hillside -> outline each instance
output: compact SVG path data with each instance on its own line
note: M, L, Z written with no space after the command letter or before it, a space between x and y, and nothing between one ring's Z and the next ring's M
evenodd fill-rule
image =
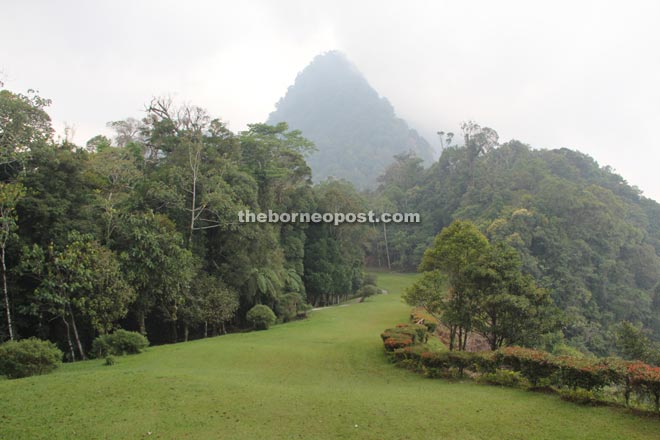
M98 360L67 364L51 375L0 382L0 438L22 439L125 438L338 439L394 439L427 437L453 439L531 438L538 439L650 439L660 428L658 420L637 417L613 408L580 406L562 401L557 397L511 389L440 380L429 380L391 365L383 353L379 333L388 325L407 320L409 308L401 302L399 294L414 278L407 275L382 275L379 284L391 294L378 296L364 303L315 311L308 320L277 326L268 331L236 334L192 342L151 348L144 354L118 358L115 366L105 366Z
M420 225L392 226L388 232L390 256L396 267L416 269L423 252L437 233L456 219L471 220L491 239L504 241L516 248L522 257L524 270L549 289L555 302L564 313L563 335L574 345L604 355L611 354L614 326L625 320L644 326L657 339L660 335L660 204L642 195L608 167L602 167L591 157L568 149L536 150L515 140L474 155L466 147L445 150L440 160L426 171L413 159L403 158L387 172L376 198L399 210L420 212L423 220Z
M304 136L314 142L318 150L308 158L314 180L318 182L328 177L345 178L361 188L374 186L376 179L392 161L394 155L411 151L427 162L432 158L432 147L414 130L410 129L405 121L397 117L391 104L377 93L352 63L341 53L333 51L318 56L298 76L283 98L276 104L276 110L268 117L268 123L288 122L290 128L302 130Z

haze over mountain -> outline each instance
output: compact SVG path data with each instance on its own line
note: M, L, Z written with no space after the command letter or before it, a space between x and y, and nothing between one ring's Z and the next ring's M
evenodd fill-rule
M433 150L429 143L407 124L404 120L397 117L391 103L379 94L345 55L337 51L330 51L317 56L297 77L294 84L288 88L286 95L276 104L276 111L270 114L267 123L287 122L291 128L301 130L304 136L314 142L318 150L308 158L315 181L321 181L329 177L342 178L350 181L360 188L371 187L397 154L411 152L427 162L433 159Z

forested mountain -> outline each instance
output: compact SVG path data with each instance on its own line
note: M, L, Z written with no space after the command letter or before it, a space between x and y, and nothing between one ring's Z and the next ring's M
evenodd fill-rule
M291 128L301 130L304 136L315 143L317 151L309 156L309 161L315 181L321 181L328 177L343 178L362 188L374 186L376 179L392 161L394 155L412 151L426 162L432 158L432 148L416 131L409 128L406 122L396 116L392 105L372 88L364 77L341 52L331 51L316 57L298 76L283 98L276 104L276 110L268 117L268 124L287 122Z
M642 195L608 167L601 167L589 156L569 149L537 150L515 140L498 146L496 132L471 124L465 124L465 146L446 149L437 163L425 170L416 157L400 156L381 178L381 186L372 195L373 207L382 210L419 211L423 222L418 225L393 225L388 228L388 250L392 266L408 270L416 268L424 251L438 232L456 219L471 220L492 240L507 242L522 255L524 270L549 289L555 302L564 313L563 333L574 345L605 355L612 345L612 330L614 325L624 320L646 326L657 339L660 334L660 204ZM383 233L371 251L372 263L386 263Z

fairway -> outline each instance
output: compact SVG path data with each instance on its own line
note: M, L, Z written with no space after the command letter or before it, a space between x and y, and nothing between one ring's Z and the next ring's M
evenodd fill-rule
M147 438L170 439L580 439L660 439L660 420L631 416L623 411L602 407L584 407L560 401L557 397L504 388L427 379L389 364L379 337L381 330L407 320L409 307L402 303L399 292L414 279L412 275L379 274L378 284L390 293L371 298L366 303L355 303L314 311L307 320L276 326L268 331L237 334L153 348L139 355L118 358L114 367L97 360L65 365L51 375L15 380L0 380L0 439L130 439Z

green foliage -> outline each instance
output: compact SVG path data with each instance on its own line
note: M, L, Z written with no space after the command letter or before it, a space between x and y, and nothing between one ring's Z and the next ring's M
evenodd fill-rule
M98 337L93 341L92 347L92 351L97 358L106 357L112 355L121 356L131 354L138 354L148 347L149 342L145 336L137 332L133 332L120 329L110 334L105 334Z
M484 373L478 377L478 382L493 385L497 385L509 387L525 388L530 384L519 372L507 370L498 369L492 373Z
M114 365L116 361L115 360L114 356L109 355L105 357L105 360L104 365L106 366L110 366Z
M502 242L514 248L519 255L522 273L533 277L539 287L546 288L555 304L564 314L562 333L573 347L605 356L614 349L614 325L622 321L639 323L649 330L650 339L658 339L660 328L658 293L660 275L660 204L645 197L607 167L601 167L589 156L567 149L541 150L513 141L497 146L492 142L498 138L491 132L473 124L464 128L471 141L464 147L445 148L439 161L426 170L415 170L412 160L403 158L381 177L382 185L372 196L373 204L384 199L398 210L419 213L424 220L422 225L392 225L388 230L390 260L394 268L412 270L423 260L422 254L438 232L456 220L470 220L494 243ZM384 260L383 236L370 247L370 261Z
M645 332L640 328L627 321L624 321L615 327L615 345L618 352L624 359L633 360L639 360L656 365L660 365L660 345L651 340Z
M309 308L301 294L297 292L288 292L278 297L275 311L278 318L281 322L288 322L300 317L304 317Z
M589 405L595 403L597 399L593 392L582 388L562 390L559 393L561 399L567 401L584 405Z
M380 293L380 289L378 289L375 285L367 284L362 287L358 292L359 296L363 299L362 300Z
M455 221L438 235L434 243L424 254L420 268L424 272L421 279L406 291L404 298L409 304L422 307L439 318L450 330L450 349L465 350L469 333L475 331L487 339L492 349L511 344L522 344L533 345L545 334L558 329L557 313L547 290L539 288L532 277L522 273L521 262L516 250L503 243L492 244L471 222Z
M365 273L363 279L362 284L365 285L372 285L376 286L377 284L377 275L374 273Z
M0 345L0 374L5 375L10 379L19 378L49 373L59 366L63 357L63 353L52 342L42 340L35 338L30 338L17 341L9 341Z
M251 308L247 313L246 318L253 327L258 330L266 330L272 325L276 322L276 317L272 310L268 306L259 304Z

